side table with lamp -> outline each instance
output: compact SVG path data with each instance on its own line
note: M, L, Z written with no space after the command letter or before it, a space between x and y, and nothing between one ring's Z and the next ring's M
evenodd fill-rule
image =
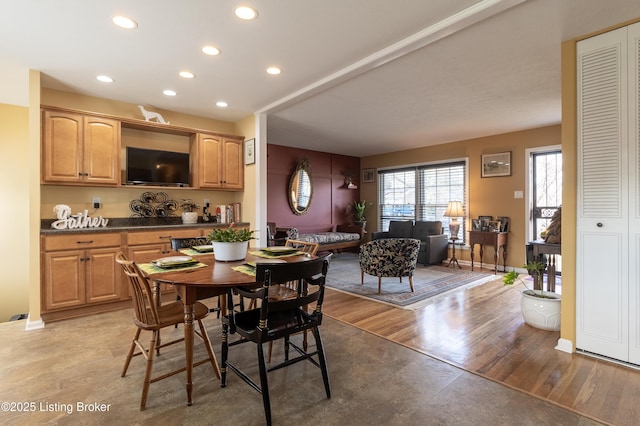
M450 235L450 239L452 242L452 256L449 262L448 266L456 266L459 268L461 268L455 255L455 246L458 236L460 225L457 221L457 217L464 217L464 210L461 201L450 201L444 214L444 217L451 217L451 220L449 224Z

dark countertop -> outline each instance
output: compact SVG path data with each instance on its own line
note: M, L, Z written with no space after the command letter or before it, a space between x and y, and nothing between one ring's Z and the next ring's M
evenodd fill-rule
M178 229L187 229L192 228L196 229L207 228L228 227L229 223L203 222L200 216L198 223L192 224L183 224L181 217L168 217L166 218L110 218L106 227L92 228L70 229L59 230L51 227L51 224L57 219L42 219L40 233L44 235L81 233L110 232L135 231L149 230ZM237 222L236 226L249 226L249 223L243 222Z

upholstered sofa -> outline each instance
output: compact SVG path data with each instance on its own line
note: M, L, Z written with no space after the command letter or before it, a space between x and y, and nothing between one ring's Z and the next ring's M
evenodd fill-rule
M439 264L444 260L448 258L448 236L443 233L442 221L400 221L390 221L389 227L389 231L380 231L372 233L372 240L391 238L413 238L421 241L420 248L418 255L418 263L427 264Z

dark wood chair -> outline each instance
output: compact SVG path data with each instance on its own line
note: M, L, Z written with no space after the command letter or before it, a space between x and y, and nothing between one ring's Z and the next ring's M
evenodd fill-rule
M150 384L179 373L185 371L186 366L157 377L151 377L155 353L160 348L184 341L184 337L165 343L160 343L160 329L182 324L184 320L184 308L182 303L177 301L162 304L153 291L148 281L144 276L135 262L127 260L122 251L116 255L116 260L122 267L128 279L130 285L134 310L134 323L137 328L129 349L121 375L125 376L132 358L142 354L146 360L146 368L140 406L140 410L145 410ZM220 377L220 372L216 357L213 351L205 328L201 320L208 315L209 310L204 304L197 302L194 307L195 316L199 329L195 334L203 341L208 357L193 363L196 366L209 362L212 366L217 377ZM147 349L140 340L141 331L148 331L152 333L150 343ZM140 352L135 352L137 347Z
M191 237L187 238L171 238L170 243L171 241L171 246L172 250L177 251L181 249L190 248L194 246L199 246L204 245L211 244L206 237Z
M234 312L230 302L228 314L222 318L222 368L221 387L227 386L227 370L232 371L253 388L262 394L264 408L267 424L271 425L271 409L267 373L274 370L305 360L320 368L327 397L330 398L330 386L323 346L319 328L322 322L322 307L326 277L330 255L302 262L270 264L257 263L256 280L262 286L258 288L235 287L231 290L249 299L256 299L261 301L260 307L242 312ZM253 341L257 345L260 385L255 382L237 366L229 361L229 347ZM284 361L267 369L263 348L263 343L281 339L285 339L285 357ZM298 281L296 297L279 300L269 299L269 286L291 281ZM315 338L315 351L308 352L290 340L290 336L310 329ZM229 334L240 334L240 339L230 343ZM304 307L315 304L314 310L309 314ZM289 354L290 346L298 355L290 359Z

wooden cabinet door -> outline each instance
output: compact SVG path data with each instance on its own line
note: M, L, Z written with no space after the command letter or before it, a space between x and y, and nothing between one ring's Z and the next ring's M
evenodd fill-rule
M50 252L44 254L44 282L43 303L45 311L82 305L85 301L85 281L84 264L85 250L71 250L62 252Z
M51 111L45 111L43 120L42 155L42 181L48 183L82 183L118 185L120 181L120 126L119 121L70 113Z
M84 147L83 164L83 181L87 183L118 185L120 180L120 123L114 120L105 119L88 116L84 117L83 136Z
M223 169L224 173L223 182L223 187L229 189L235 189L242 190L244 187L244 169L243 144L241 140L226 138L224 138L222 143L223 153Z
M61 112L45 111L43 119L42 152L42 182L75 183L82 183L82 155L83 119L82 115Z
M120 300L122 294L126 297L129 293L123 293L121 289L121 266L115 261L117 250L110 248L105 249L99 249L87 250L84 262L86 277L85 276L86 294L86 303L91 303Z
M198 184L200 188L223 188L223 159L222 138L218 136L199 134L197 151L198 159Z

